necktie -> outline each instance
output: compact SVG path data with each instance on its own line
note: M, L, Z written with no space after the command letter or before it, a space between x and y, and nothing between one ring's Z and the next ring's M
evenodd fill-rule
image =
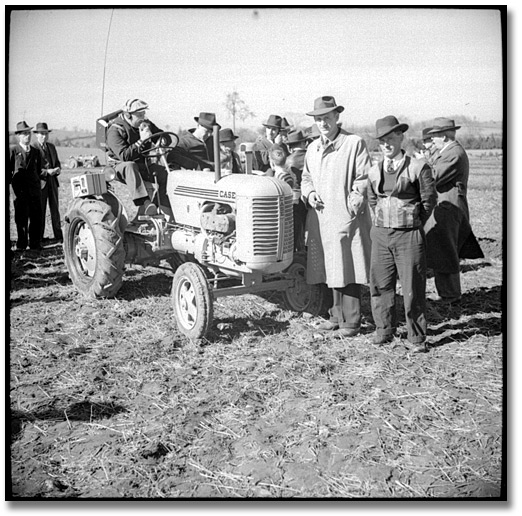
M395 172L395 169L393 164L393 160L389 159L391 160L388 160L387 173L392 174L396 173Z

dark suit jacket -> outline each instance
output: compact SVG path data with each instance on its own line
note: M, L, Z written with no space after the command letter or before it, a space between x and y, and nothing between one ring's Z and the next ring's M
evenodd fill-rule
M145 158L138 150L136 143L140 138L139 128L135 128L128 123L122 114L111 122L107 130L107 141L108 155L112 158L120 161L127 162L145 163ZM162 131L155 124L151 123L151 131L153 135ZM172 140L167 136L168 144Z
M42 171L40 175L42 189L48 184L59 186L58 176L56 175L49 176L44 170L50 168L62 167L56 149L55 145L48 142L46 143L47 153L43 148L40 143L37 142L32 145L39 153L40 155Z
M214 171L214 149L212 136L209 136L204 143L193 135L194 129L190 130L180 138L179 147L188 153L193 159L197 161L202 168L209 168Z
M30 146L29 152L24 151L22 147L18 143L10 147L10 169L9 182L11 183L14 193L17 198L28 197L35 195L40 195L41 186L40 181L41 169L42 169L40 153L34 147Z
M269 156L269 152L273 145L267 138L263 136L259 136L256 140L254 146L254 161L253 166L254 170L267 171L270 167Z

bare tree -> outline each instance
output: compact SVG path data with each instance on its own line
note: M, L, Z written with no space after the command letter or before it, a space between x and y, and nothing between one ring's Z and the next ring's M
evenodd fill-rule
M225 107L229 114L232 118L233 122L233 132L235 133L236 118L244 122L249 116L253 118L256 116L250 109L246 104L240 97L238 91L234 91L231 93L227 94L226 98Z

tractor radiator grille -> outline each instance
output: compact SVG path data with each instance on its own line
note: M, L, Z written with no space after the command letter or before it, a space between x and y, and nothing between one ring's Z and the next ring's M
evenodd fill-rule
M292 196L281 197L259 198L252 200L253 252L255 256L269 256L280 255L291 251L293 247L293 211Z

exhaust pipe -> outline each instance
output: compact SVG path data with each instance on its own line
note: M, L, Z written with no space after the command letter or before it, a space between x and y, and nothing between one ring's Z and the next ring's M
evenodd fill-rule
M214 156L215 178L216 184L220 180L221 176L220 163L220 145L219 132L220 126L216 124L213 127L213 134Z

